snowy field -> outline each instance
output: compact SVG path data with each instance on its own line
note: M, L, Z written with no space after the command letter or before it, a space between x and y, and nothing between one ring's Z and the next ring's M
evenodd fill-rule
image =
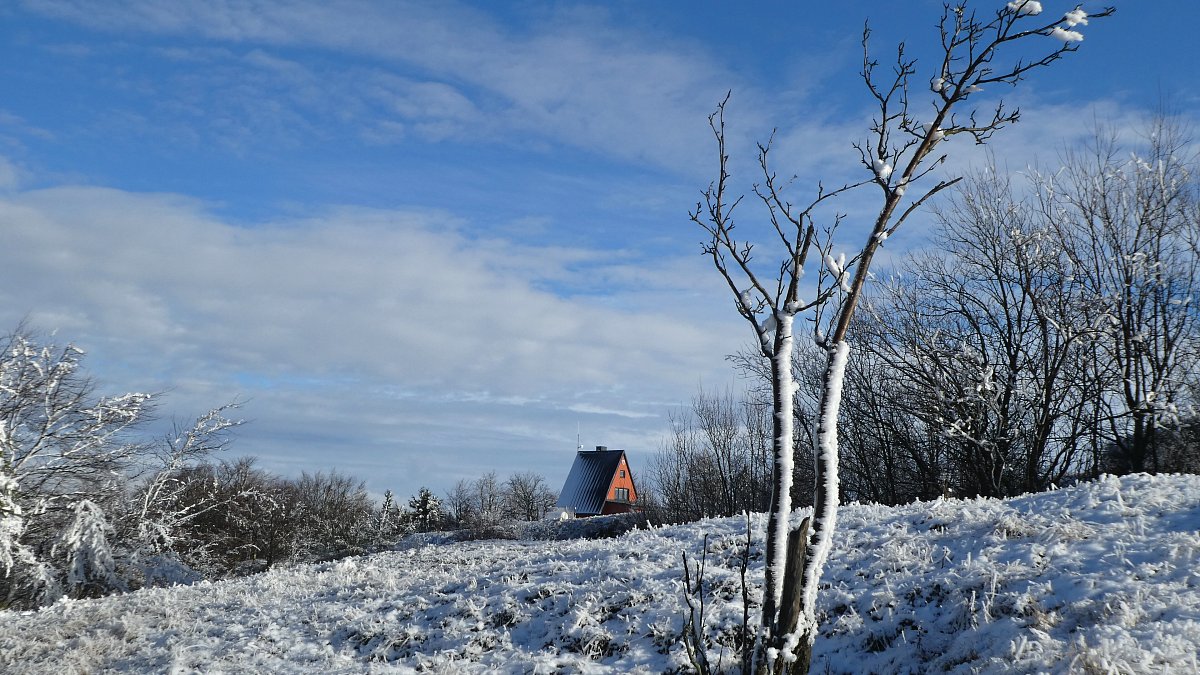
M631 533L611 540L546 542L490 541L421 546L333 563L276 570L243 580L145 591L93 601L64 601L36 613L0 613L0 671L7 673L191 672L213 673L506 672L627 673L687 670L678 636L684 615L679 552L696 553L707 533L706 609L710 635L734 636L741 612L736 560L745 540L744 520L733 518ZM1199 673L1200 664L1200 476L1130 476L1009 500L942 500L894 508L854 505L841 510L841 534L827 569L821 604L823 636L816 649L814 673ZM758 543L752 548L751 579L761 578L762 558ZM729 654L714 646L710 661L731 667Z

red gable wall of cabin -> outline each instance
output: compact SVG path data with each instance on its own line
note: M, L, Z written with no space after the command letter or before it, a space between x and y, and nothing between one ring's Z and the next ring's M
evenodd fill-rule
M607 496L607 500L616 500L616 488L627 488L629 491L629 503L636 503L637 499L636 491L632 479L632 474L627 464L626 460L622 458L614 475L613 481ZM621 471L625 471L625 478L621 477Z

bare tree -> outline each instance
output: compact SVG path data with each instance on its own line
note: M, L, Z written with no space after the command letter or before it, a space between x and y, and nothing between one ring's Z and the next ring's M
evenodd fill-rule
M1200 200L1194 155L1181 128L1163 115L1149 131L1147 144L1130 154L1113 135L1099 131L1089 152L1069 153L1063 175L1041 177L1042 208L1065 246L1072 272L1084 288L1086 305L1092 312L1102 336L1098 343L1097 361L1114 394L1102 400L1110 409L1105 418L1121 462L1114 469L1129 471L1157 471L1163 468L1158 450L1159 429L1178 423L1181 404L1200 349L1196 339L1200 320L1195 297L1200 287L1200 271L1196 262L1200 237Z
M657 507L661 509L663 519L676 522L689 522L705 517L705 502L702 482L695 482L697 446L696 433L679 412L672 410L669 414L669 436L661 442L659 449L651 459L648 470L658 498Z
M255 458L243 457L231 462L188 464L159 479L163 488L146 513L150 528L133 521L128 524L136 530L125 534L127 545L133 548L130 562L136 565L144 558L176 557L189 568L208 578L218 578L230 573L258 570L292 557L301 529L297 521L296 492L290 483L255 466ZM142 495L135 491L133 499L136 508ZM154 585L155 577L144 578L144 584Z
M299 480L294 481L296 525L300 554L309 559L329 559L362 552L364 545L370 538L370 523L373 507L363 481L334 470L312 474L303 471Z
M474 480L460 479L446 495L445 506L447 515L460 527L475 528L484 528L496 525L506 514L508 503L507 486L499 480L495 471L491 471Z
M449 518L460 527L468 525L474 518L474 501L472 492L471 481L464 479L460 479L455 484L453 488L446 493L446 498L444 502Z
M712 476L716 493L716 509L720 515L732 515L745 509L740 497L750 482L748 474L748 453L745 448L745 438L737 405L730 392L718 393L707 393L701 390L693 400L692 409L699 431L704 441L704 450L713 469Z
M742 199L730 193L723 101L709 120L718 145L719 175L690 216L710 236L703 248L735 297L735 309L752 327L763 358L769 360L775 418L773 488L767 526L765 586L759 639L752 656L756 672L808 672L817 629L815 607L820 575L831 548L839 500L837 422L849 347L846 338L877 250L922 204L958 180L944 178L907 196L946 157L936 150L944 139L963 134L985 144L996 131L1018 119L1018 112L999 105L983 116L971 107L975 93L990 85L1016 84L1030 71L1050 64L1075 49L1080 35L1071 29L1087 17L1080 9L1046 22L1037 18L1041 3L1017 0L989 17L979 18L963 5L945 8L940 24L941 60L931 78L932 99L924 123L918 117L909 82L917 73L916 63L900 45L891 73L880 76L867 48L869 30L864 30L863 80L879 108L866 142L855 146L869 177L828 191L819 185L814 198L796 205L785 194L789 181L781 181L770 167L771 142L758 146L763 182L753 189L766 210L772 235L783 255L762 265L755 257L753 240L738 238L733 216ZM790 524L793 456L796 447L793 421L795 318L812 313L815 343L826 353L815 439L814 515L796 530ZM833 236L843 217L834 214L820 229L817 222L828 200L864 185L874 185L881 202L864 244L850 259L833 255ZM1051 34L1063 41L1032 60L1020 57L1006 63L997 61L1012 43L1046 39ZM822 265L814 288L801 285L804 268L812 264ZM959 106L969 111L957 116Z
M656 488L664 518L674 521L686 521L713 516L728 516L750 510L763 511L766 507L770 492L769 425L764 423L763 407L756 401L738 401L731 392L712 393L701 390L693 399L690 408L670 412L670 435L652 460L649 473Z
M1004 496L1041 489L1088 470L1094 444L1094 413L1099 387L1089 368L1090 347L1096 334L1080 304L1080 285L1067 271L1070 266L1052 226L1029 204L1016 199L1006 178L988 168L960 184L944 207L936 209L939 224L934 240L936 252L912 256L901 268L900 280L883 285L875 296L861 344L865 353L888 365L892 381L911 394L897 400L916 423L933 432L944 449L942 485L964 495Z
M557 496L547 485L543 476L533 472L519 472L510 476L506 483L506 510L508 517L526 521L539 521L555 506Z
M503 486L499 480L495 471L491 471L476 479L472 484L473 510L475 518L474 527L486 527L496 525L503 518L503 507L505 498Z
M941 438L931 436L928 427L910 411L925 399L896 374L892 361L879 355L873 348L872 332L878 330L871 316L867 321L855 320L856 342L862 346L847 366L844 390L844 404L856 414L842 419L839 427L840 479L843 495L851 499L886 504L901 504L917 499L930 499L944 494L946 486L941 473L943 466L940 455L944 444Z

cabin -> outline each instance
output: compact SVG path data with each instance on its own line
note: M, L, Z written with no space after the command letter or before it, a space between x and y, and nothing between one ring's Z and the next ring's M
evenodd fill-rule
M586 517L630 512L636 508L637 492L624 450L609 450L604 446L597 446L595 450L579 450L559 496L557 507L565 517Z

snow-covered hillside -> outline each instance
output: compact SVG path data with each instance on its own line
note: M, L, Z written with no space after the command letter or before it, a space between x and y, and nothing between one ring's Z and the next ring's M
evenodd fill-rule
M545 542L491 541L425 546L326 564L283 569L236 581L139 592L95 601L64 602L35 613L0 613L0 670L7 673L138 672L660 672L686 668L687 661L676 639L682 625L680 551L696 552L708 534L707 608L710 633L732 636L742 615L736 565L745 522L736 518L631 533L609 540ZM896 508L845 506L821 601L823 638L815 649L815 673L1200 673L1200 476L1130 476L1009 500L942 500ZM751 578L761 578L761 549L752 548ZM730 655L713 648L710 661L730 666Z

